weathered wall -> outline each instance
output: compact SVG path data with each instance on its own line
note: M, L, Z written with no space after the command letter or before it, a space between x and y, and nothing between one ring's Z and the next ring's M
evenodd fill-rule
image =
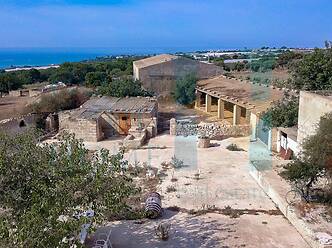
M210 123L194 124L190 122L176 121L176 125L173 119L170 129L170 135L184 136L192 136L207 137L213 139L218 139L228 137L237 137L246 136L250 135L250 125L239 125L235 126L231 125L223 125L217 122L215 123Z
M116 114L102 113L97 120L89 119L77 119L71 118L72 111L64 111L59 113L59 130L74 133L77 138L83 139L86 141L91 141L95 142L114 135L118 135L123 133L119 125L120 114ZM156 128L152 128L157 126L157 115L158 107L157 105L151 113L143 113L129 114L131 122L131 127L149 128L147 133L152 137L156 135Z
M143 87L158 94L165 96L170 94L175 88L175 84L177 79L191 73L195 73L198 79L203 79L213 77L222 74L223 71L221 67L216 66L212 64L208 64L204 63L194 60L186 58L180 57L180 58L143 68L137 68L134 65L134 78L139 79L142 83Z
M96 142L102 139L103 139L103 134L100 127L99 123L99 119L95 120L91 119L74 119L70 118L70 112L62 112L60 113L59 114L59 130L62 131L67 131L67 132L75 134L75 137L79 139L83 139L85 141Z
M323 96L318 94L307 92L301 91L300 94L299 112L298 125L298 136L297 141L301 150L301 145L306 138L311 135L315 134L317 126L319 122L321 117L327 113L332 112L332 96Z
M1 121L0 122L0 130L6 133L11 134L15 134L22 133L26 131L31 128L36 128L36 122L40 117L41 119L42 115L36 114L30 114L17 118L6 119Z

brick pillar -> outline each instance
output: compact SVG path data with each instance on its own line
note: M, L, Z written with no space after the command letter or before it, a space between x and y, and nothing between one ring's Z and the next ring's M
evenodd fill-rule
M233 107L233 125L237 125L240 124L241 111L241 107L235 104Z
M218 99L218 118L220 119L224 119L224 101L222 99Z
M212 98L210 95L206 94L205 105L205 111L207 112L211 112L211 108Z

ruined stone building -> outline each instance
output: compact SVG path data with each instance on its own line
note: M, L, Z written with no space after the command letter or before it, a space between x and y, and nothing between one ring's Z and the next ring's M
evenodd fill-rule
M195 74L198 79L204 79L216 76L222 74L223 69L213 64L205 63L195 60L184 57L165 54L155 56L133 62L133 74L135 80L140 80L144 88L157 94L164 96L168 96L175 88L176 80L188 74Z
M137 138L138 136L143 138L156 136L157 130L157 126L158 104L156 99L147 97L136 97L118 98L105 96L100 98L99 97L93 98L84 103L80 108L74 110L61 112L59 114L59 127L60 131L67 131L75 134L75 137L87 141L96 142L113 136L122 135L128 135L130 140Z
M195 108L216 116L219 119L228 121L232 125L251 125L251 139L254 140L259 139L270 149L272 149L272 130L266 128L261 116L274 102L282 99L286 90L266 85L253 83L248 81L231 78L222 75L210 79L198 81L196 89L196 95Z

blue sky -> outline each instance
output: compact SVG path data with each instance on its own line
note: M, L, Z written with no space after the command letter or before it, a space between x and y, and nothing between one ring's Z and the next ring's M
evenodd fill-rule
M332 1L328 0L227 0L136 0L119 1L93 0L22 0L18 1L0 0L0 48L13 47L90 47L108 48L112 47L131 48L174 48L178 50L193 49L234 48L270 46L279 46L306 47L323 46L324 40L332 40Z

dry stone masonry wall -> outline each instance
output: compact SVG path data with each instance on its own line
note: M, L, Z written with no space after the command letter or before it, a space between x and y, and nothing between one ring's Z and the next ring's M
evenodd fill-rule
M212 139L218 139L231 136L237 137L244 136L248 136L250 133L250 125L239 125L235 126L223 123L216 122L214 123L202 123L196 124L190 121L177 121L173 118L170 122L170 134L178 136L191 136L206 137Z

